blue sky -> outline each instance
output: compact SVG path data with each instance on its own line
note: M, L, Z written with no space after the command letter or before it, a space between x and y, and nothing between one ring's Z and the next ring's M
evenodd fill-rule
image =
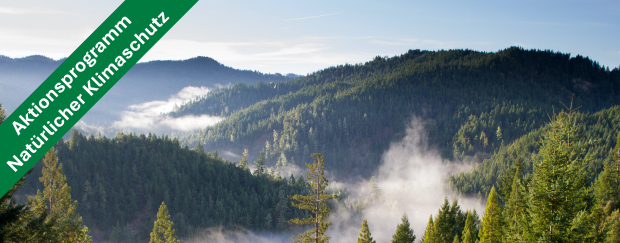
M619 67L620 60L620 1L370 1L201 1L141 60L185 59L200 55L211 57L228 66L270 73L290 73L305 74L338 64L366 62L376 56L392 56L401 54L410 49L436 50L441 49L469 49L491 52L517 45L530 49L546 49L590 57L604 66ZM54 58L67 57L122 1L118 0L96 1L87 0L77 1L35 0L9 1L0 0L0 54L16 58L39 53Z

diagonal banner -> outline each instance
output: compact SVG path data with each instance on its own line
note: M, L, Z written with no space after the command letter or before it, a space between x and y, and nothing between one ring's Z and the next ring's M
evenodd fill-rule
M120 79L136 63L173 27L199 0L125 0L11 115L0 126L0 195L4 195L35 163L95 105Z

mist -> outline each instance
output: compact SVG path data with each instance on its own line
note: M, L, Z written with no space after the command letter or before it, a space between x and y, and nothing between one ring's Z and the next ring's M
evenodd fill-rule
M361 202L365 203L360 214L342 206L332 207L329 219L333 224L326 232L332 242L355 242L359 235L363 218L367 218L372 237L378 242L389 242L401 220L403 213L407 214L417 240L423 236L430 215L435 216L446 197L451 204L455 198L463 211L475 209L481 214L485 208L477 199L460 197L454 192L445 186L445 179L449 176L472 168L472 164L458 161L444 161L437 151L429 147L423 121L414 117L406 131L406 135L402 140L393 142L387 151L383 154L381 163L374 175L377 186L381 189L382 193L381 199L371 202L370 182L366 179L355 183L341 183L333 178L329 178L330 185L328 189L335 191L341 189L347 192L348 196L343 199L347 206ZM208 229L190 238L188 242L218 242L222 243L237 242L289 242L291 233L273 234L258 234L244 230L224 232L220 229ZM301 168L293 165L276 169L283 175L296 174L304 174L307 168ZM326 170L326 175L331 174Z
M195 99L203 96L209 93L210 89L206 87L199 87L187 86L177 93L172 95L166 100L156 100L128 106L126 109L120 112L121 116L120 120L114 121L111 126L94 124L88 124L82 120L77 123L75 127L82 132L87 134L91 133L95 134L100 133L107 136L113 136L119 132L126 133L130 132L141 133L145 133L168 134L174 136L174 134L181 134L202 129L215 124L224 119L224 118L216 116L202 115L198 116L190 115L179 117L172 117L167 114L173 111L178 107Z
M406 136L400 141L393 142L382 157L382 163L374 174L378 186L381 190L383 195L381 199L367 205L360 215L339 214L332 214L329 219L334 224L327 232L333 242L352 242L358 237L361 227L362 219L367 218L372 237L378 242L389 242L401 220L402 215L406 213L416 238L420 239L424 233L430 215L435 215L447 197L451 204L456 197L463 211L474 209L479 211L484 209L476 199L459 197L451 190L445 187L445 179L451 175L471 168L471 164L460 162L453 162L443 161L438 152L429 148L423 122L415 117L406 130ZM351 196L344 201L348 205L371 197L369 181L364 181L354 184L340 184L336 182L334 186L348 190Z

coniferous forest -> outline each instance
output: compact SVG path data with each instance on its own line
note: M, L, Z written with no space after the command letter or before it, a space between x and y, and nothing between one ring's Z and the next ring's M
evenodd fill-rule
M245 230L282 235L294 242L327 242L342 226L333 222L340 215L354 215L349 218L359 231L357 242L376 242L377 232L373 232L373 218L365 217L365 211L386 201L373 176L385 162L384 152L407 135L407 127L413 119L421 119L428 142L425 149L436 151L443 165L467 164L472 166L451 175L442 181L445 189L454 193L427 216L426 228L413 230L414 212L401 212L389 235L392 242L620 242L620 69L601 66L590 58L545 50L528 50L513 47L491 53L468 50L430 51L412 50L395 57L378 57L365 63L340 65L284 81L240 83L218 89L201 98L180 106L168 115L175 117L206 115L225 117L221 122L196 132L178 136L126 133L111 137L72 131L68 139L60 141L0 202L0 242L46 241L77 242L182 242L210 227L226 231ZM362 202L348 199L367 197L335 185L370 180L371 195ZM461 203L465 199L477 199L481 206L476 210ZM6 117L0 105L0 122ZM36 238L21 239L26 232Z

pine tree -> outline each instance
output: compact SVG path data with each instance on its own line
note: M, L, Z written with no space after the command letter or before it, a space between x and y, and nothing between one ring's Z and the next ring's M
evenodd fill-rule
M71 202L71 187L67 185L66 178L62 171L62 163L59 163L54 147L45 154L43 161L43 166L42 175L38 180L44 184L44 192L37 191L35 202L43 203L47 211L47 217L46 221L52 221L57 223L52 227L57 235L55 236L58 240L66 242L87 242L91 241L90 236L87 235L88 229L81 226L82 218L76 213L77 207L77 201Z
M406 214L402 214L404 215L401 218L401 223L398 225L395 233L392 237L391 243L412 243L414 242L416 237L415 236L413 231L410 227L410 222L409 224L408 218Z
M503 234L502 213L502 209L498 201L497 194L494 186L492 188L486 203L486 207L482 221L482 228L479 232L480 243L497 243L502 242Z
M436 242L434 238L434 223L432 215L429 217L429 221L427 225L425 233L421 239L420 242L423 243L432 243Z
M328 185L328 181L324 176L324 163L322 154L315 153L311 155L314 159L314 163L310 164L306 164L309 170L306 174L310 190L308 195L295 195L291 198L299 203L292 202L292 206L304 210L308 210L313 214L309 218L299 219L300 218L291 219L290 222L299 225L307 225L314 224L314 229L309 230L299 235L295 238L290 238L295 242L301 242L305 243L314 241L316 243L325 243L329 241L329 237L324 233L331 224L331 221L323 221L330 215L330 210L327 204L327 200L338 198L336 195L329 195L324 192Z
M357 243L376 243L376 241L372 239L371 233L368 226L366 217L364 218L358 239L357 238Z
M595 192L598 205L606 205L609 201L614 205L614 209L620 207L620 133L616 141L616 145L612 152L613 153L611 161L605 164L604 169L599 175L595 185Z
M249 170L248 161L248 159L249 153L247 149L244 149L244 151L241 158L239 165L239 167L245 170Z
M150 243L180 243L176 236L175 230L173 228L173 223L170 219L170 215L169 214L166 206L163 201L159 208L157 215L157 219L154 224L153 230L150 235Z
M584 157L586 144L577 131L578 127L574 113L570 110L569 113L562 112L555 116L548 130L543 136L539 153L542 160L534 162L534 172L529 194L528 212L531 217L531 231L529 235L532 240L539 241L564 242L582 242L585 236L584 232L578 228L586 224L584 216L591 190L587 186L588 181L587 170L587 162Z
M255 169L253 173L256 175L260 176L261 175L266 175L267 171L265 158L264 156L264 152L260 151L259 154L258 158L254 161L255 165L254 169Z
M462 234L462 243L475 243L478 239L476 226L477 216L474 210L473 212L467 212L467 216L464 228Z
M369 181L370 185L372 200L375 201L381 201L383 197L383 193L381 189L378 186L376 180L374 176L372 176Z
M527 181L524 182L521 178L520 173L520 169L517 169L514 175L511 187L511 191L507 197L507 201L505 205L505 210L506 238L514 242L527 242L525 235L525 233L529 227L529 222L527 212Z

